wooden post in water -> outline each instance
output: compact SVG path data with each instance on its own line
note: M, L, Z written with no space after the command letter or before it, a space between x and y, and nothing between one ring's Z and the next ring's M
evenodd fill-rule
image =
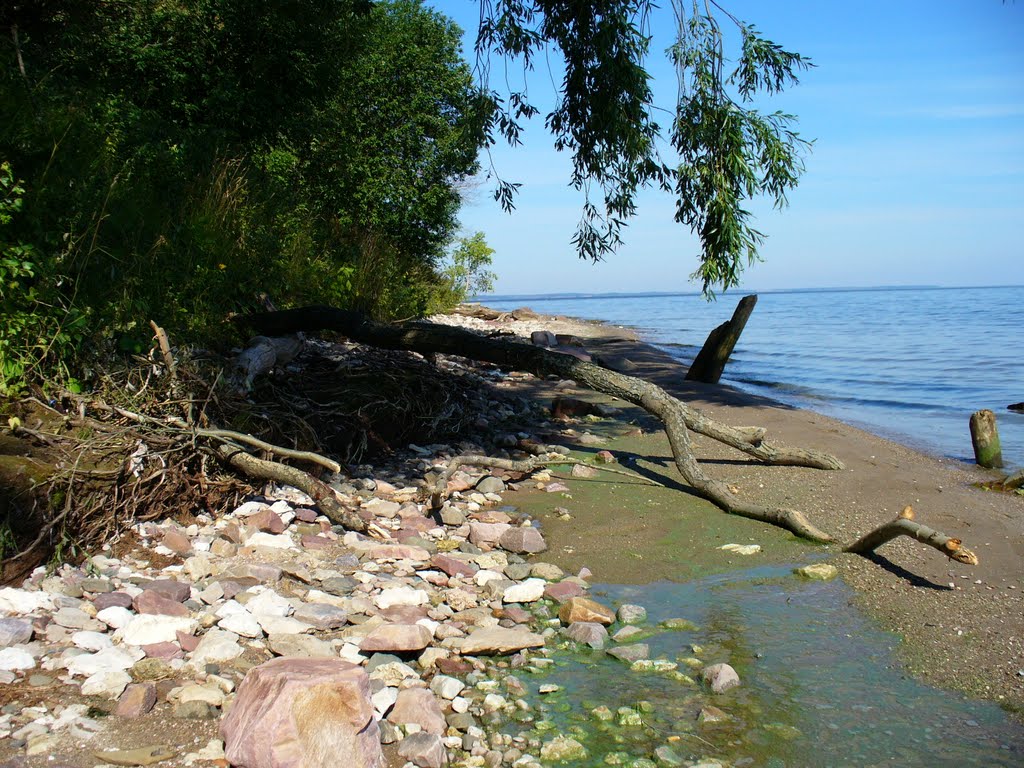
M995 468L1004 466L995 415L991 410L985 409L976 412L970 416L970 431L977 465L987 468Z
M686 379L712 384L718 382L751 313L757 301L757 295L748 295L741 299L731 319L712 330L705 343L688 370Z

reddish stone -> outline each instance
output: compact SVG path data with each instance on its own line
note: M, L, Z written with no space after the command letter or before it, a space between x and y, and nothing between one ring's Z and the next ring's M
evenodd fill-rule
M133 599L133 607L139 614L152 614L172 616L189 616L190 612L182 603L171 599L153 590L144 590Z
M301 522L310 523L314 522L318 516L318 514L315 510L303 507L299 507L294 510L295 515L297 520Z
M467 674L475 669L472 664L461 659L445 658L437 658L434 662L436 668L443 674L450 676L458 676Z
M268 507L265 507L255 514L248 517L246 521L247 525L261 532L268 532L274 534L281 534L287 529L280 516Z
M520 606L510 605L501 609L501 614L500 618L508 619L517 624L524 624L532 621L534 616Z
M496 523L484 523L475 521L469 523L470 527L470 533L469 538L470 542L478 546L486 548L495 546L503 534L512 527L508 524Z
M176 635L177 641L181 648L186 653L190 653L194 651L199 644L201 638L177 630Z
M581 586L571 581L563 581L557 583L549 584L545 587L544 596L548 598L553 599L560 603L563 603L572 598L584 595L586 592Z
M601 463L615 463L616 459L614 455L609 451L605 450L601 450L595 455L595 460Z
M148 713L155 706L157 699L157 693L155 684L151 682L129 684L119 699L115 713L118 716L128 718L136 718Z
M147 657L167 660L183 658L184 652L178 644L171 642L158 643L140 646Z
M438 523L433 520L421 515L416 515L404 519L401 528L404 530L414 531L418 533L422 533L438 527Z
M300 542L303 547L309 549L322 550L331 548L336 542L318 535L305 534L301 537Z
M192 551L192 546L191 542L186 536L175 530L171 529L164 533L161 543L170 550L180 555L189 555Z
M188 599L191 594L191 588L189 584L170 579L161 579L149 582L141 586L143 590L155 592L165 597L180 603Z
M472 577L476 570L468 563L452 556L441 554L437 554L430 558L430 565L444 572L449 576L457 576Z
M414 624L418 621L428 617L429 606L407 606L399 605L390 607L381 611L379 615L387 621L402 624Z
M234 703L221 725L220 734L225 743L225 757L230 764L256 768L336 768L342 758L346 768L376 768L385 763L379 742L380 736L370 696L369 678L362 668L337 659L280 657L252 669L241 683Z
M433 636L427 627L417 624L385 624L378 627L365 637L360 644L360 650L367 652L398 652L419 651L424 649L431 643Z
M242 544L242 533L240 528L236 522L230 522L221 529L220 534L222 537L235 544Z
M93 604L97 611L103 610L110 607L132 608L133 598L128 594L124 592L111 592L109 593L97 594L93 601Z
M431 555L429 551L421 547L392 544L383 544L374 547L368 551L366 555L367 559L376 560L394 560L407 559L421 562L425 562L429 560Z

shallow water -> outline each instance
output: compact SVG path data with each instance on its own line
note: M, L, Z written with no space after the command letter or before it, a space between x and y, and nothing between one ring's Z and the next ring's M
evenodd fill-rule
M987 407L997 414L1006 465L1024 466L1024 415L1006 410L1009 404L1024 401L1024 357L1019 350L1024 333L1024 287L948 289L920 288L774 292L762 293L722 380L742 389L837 417L922 450L959 459L973 460L967 420L972 412ZM693 294L572 297L500 297L484 299L488 306L503 310L528 305L540 312L589 318L637 328L644 337L689 364L712 328L730 318L741 292L710 303Z
M794 576L789 567L764 567L682 584L663 582L641 586L608 585L595 588L595 596L607 603L636 602L648 608L648 626L668 618L683 617L696 623L697 631L663 631L647 640L653 658L679 659L696 656L706 663L725 661L736 667L743 685L719 696L703 697L699 686L685 684L658 674L634 672L601 652L557 653L554 669L537 677L521 675L530 687L553 682L563 689L543 698L543 715L563 733L575 730L591 754L577 765L603 766L606 755L616 752L649 759L657 747L668 744L683 759L720 758L735 766L961 766L1024 766L1024 730L994 704L974 701L915 682L899 669L892 650L899 638L878 630L851 605L854 592L840 581L808 582ZM597 705L633 708L642 713L643 727L600 726L589 713ZM695 721L703 698L729 713L730 722L701 726ZM651 702L649 713L637 703ZM967 674L968 670L950 670L950 674Z

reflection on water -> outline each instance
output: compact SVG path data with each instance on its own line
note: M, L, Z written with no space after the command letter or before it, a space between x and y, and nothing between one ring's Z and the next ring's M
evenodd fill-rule
M594 596L616 605L633 601L648 608L648 625L677 616L696 622L697 631L662 631L646 640L654 657L681 662L678 670L691 673L684 660L698 655L704 663L727 662L737 668L742 686L710 699L700 688L662 674L634 672L601 652L559 653L553 671L527 684L557 683L563 690L543 700L542 717L554 722L560 732L578 732L590 751L586 765L604 765L607 754L625 752L632 758L651 757L656 747L668 745L683 759L718 758L736 766L977 766L1024 766L1024 729L993 704L975 701L913 681L899 668L891 648L899 639L874 627L852 606L853 591L839 580L824 583L799 581L786 567L767 567L685 584L659 583L642 586L604 586ZM643 717L641 727L597 723L589 711L599 705L634 708ZM696 721L702 705L709 701L731 716L727 722L707 726Z

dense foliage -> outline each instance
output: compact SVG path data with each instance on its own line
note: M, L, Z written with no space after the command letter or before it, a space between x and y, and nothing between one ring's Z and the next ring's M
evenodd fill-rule
M44 358L70 359L72 350L135 349L147 339L146 322L155 318L179 339L215 335L230 311L247 308L264 292L276 303L317 302L362 309L377 318L416 315L428 309L446 283L437 276L440 263L456 234L460 183L474 171L489 103L481 99L460 53L460 32L452 23L413 0L369 4L363 0L130 0L40 0L0 9L6 40L0 83L0 159L5 160L0 206L0 275L6 328L0 336L4 385Z

